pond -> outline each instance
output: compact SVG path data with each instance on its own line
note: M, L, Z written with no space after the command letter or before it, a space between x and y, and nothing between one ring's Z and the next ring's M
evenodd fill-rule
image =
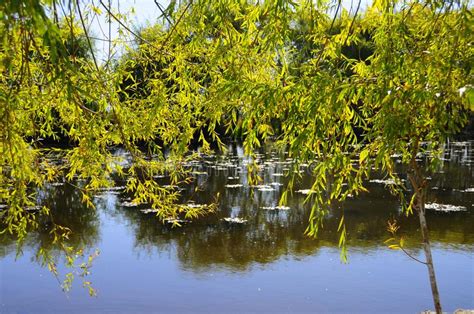
M87 279L97 291L97 297L90 297L80 278L76 278L69 293L62 292L60 283L38 260L36 253L39 249L49 250L61 260L61 254L54 249L45 227L31 234L26 241L21 254L17 254L14 239L0 235L0 313L32 313L51 312L74 313L109 312L113 313L172 312L407 312L413 313L433 308L427 269L400 251L389 249L384 241L390 237L386 229L388 219L396 219L405 238L407 250L418 259L424 259L416 216L405 217L396 198L389 193L382 177L366 183L370 192L350 199L334 208L324 223L324 228L317 240L305 237L310 204L305 203L305 190L310 187L310 164L299 167L301 177L288 200L287 207L277 207L279 198L288 180L285 174L292 170L292 159L269 148L258 155L263 183L259 186L248 186L245 165L247 161L239 145L230 145L228 154L220 157L214 156L192 163L195 179L190 188L183 191L183 202L192 202L196 205L209 203L220 192L219 208L215 213L184 224L181 228L161 224L145 207L130 206L123 191L117 188L105 191L94 199L96 210L82 206L80 193L68 184L48 186L41 194L41 202L53 208L55 221L72 229L70 244L75 247L84 247L88 254L99 248L100 254L94 261ZM474 207L474 142L453 142L446 146L444 165L431 175L428 202L433 204L427 213L436 271L444 310L452 311L458 308L474 308ZM348 264L341 263L336 229L344 209L349 241ZM64 263L58 262L59 272L64 275ZM456 207L442 207L435 204L448 204ZM226 218L241 218L234 221Z

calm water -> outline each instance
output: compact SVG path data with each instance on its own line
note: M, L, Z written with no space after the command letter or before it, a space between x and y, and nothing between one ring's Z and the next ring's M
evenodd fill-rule
M71 292L66 294L48 270L40 265L34 254L42 247L63 260L47 235L48 223L43 221L41 231L32 234L23 248L23 254L16 258L15 240L5 236L0 237L0 313L31 313L52 312L75 313L108 312L112 313L171 312L376 312L414 313L433 307L426 267L412 260L401 252L388 249L383 241L390 237L386 230L386 220L396 218L401 226L400 233L407 237L407 249L414 255L423 259L417 220L414 216L406 218L401 212L397 199L389 194L381 182L367 182L370 192L350 200L334 209L324 224L324 229L317 241L303 236L308 220L308 204L304 204L305 195L295 192L288 202L289 211L267 209L276 205L287 179L280 174L290 171L292 161L270 150L259 155L265 187L249 187L246 180L245 160L239 147L233 146L226 157L211 157L193 164L196 179L192 190L184 191L183 202L193 201L197 204L208 204L219 191L221 195L220 206L216 213L176 228L160 224L154 215L141 212L144 207L127 207L122 205L127 196L119 191L106 191L94 199L98 210L86 209L80 202L81 195L68 185L52 186L40 194L41 202L53 207L57 222L70 227L73 232L70 243L76 247L85 247L88 252L100 249L100 256L95 260L89 278L98 292L98 297L90 297L77 278ZM450 311L460 308L474 308L474 203L473 142L452 143L446 150L444 166L431 175L429 202L462 206L466 210L446 212L431 210L427 213L434 253L434 258L444 310ZM339 257L337 225L344 208L349 239L349 264L342 264ZM302 177L294 191L309 188L311 181L306 167L301 167ZM224 217L240 217L248 221L244 224L230 224L223 221ZM192 192L196 184L202 188L203 192ZM60 266L60 272L64 275L64 266Z

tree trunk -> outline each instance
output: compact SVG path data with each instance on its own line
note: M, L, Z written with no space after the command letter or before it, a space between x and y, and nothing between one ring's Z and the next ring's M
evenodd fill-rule
M424 252L425 252L426 264L428 268L429 275L432 293L435 309L437 314L442 314L442 310L438 288L435 273L429 237L427 224L425 214L424 191L419 189L417 196L417 206L416 206L419 218L420 223L420 227L422 235Z

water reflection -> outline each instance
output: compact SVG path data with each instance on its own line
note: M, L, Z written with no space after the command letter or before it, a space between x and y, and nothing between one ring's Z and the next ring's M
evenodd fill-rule
M338 247L339 236L336 231L339 220L344 210L350 247L367 252L385 246L383 242L387 239L386 223L389 218L396 218L401 226L400 233L406 236L407 248L416 251L421 250L417 219L413 216L407 218L401 213L398 200L389 194L382 184L375 182L367 183L370 192L336 206L324 222L324 229L317 240L308 238L304 234L307 224L310 204L304 204L305 194L293 193L288 199L288 209L274 209L288 180L284 175L294 170L292 160L284 154L268 149L257 155L257 160L261 167L262 185L254 187L248 185L246 167L249 160L243 157L241 147L235 145L230 147L228 155L219 157L211 156L187 165L193 167L195 179L193 185L183 192L182 201L208 205L219 192L221 196L218 212L176 228L161 224L154 215L141 212L144 207L127 207L122 205L128 196L120 189L105 191L94 199L97 210L90 209L82 204L80 192L68 184L49 186L38 195L39 202L52 208L55 222L68 227L73 231L68 244L75 247L100 248L100 216L106 213L115 217L125 224L133 234L135 249L139 254L174 250L182 267L198 272L217 267L243 271L255 263L270 263L284 256L302 257L315 254L323 247ZM432 243L468 251L474 247L474 216L473 211L474 193L464 191L473 186L472 141L463 143L449 143L444 150L444 166L431 175L428 201L465 206L467 211L450 213L431 211L427 213ZM36 250L40 248L55 251L50 234L51 221L46 218L40 222L40 228L29 236L25 246ZM0 236L0 257L15 250L14 240L6 236ZM306 164L299 168L303 176L297 183L295 190L309 188L311 183ZM244 224L229 224L222 220L226 217L240 217L248 221Z
M19 248L16 244L15 238L7 234L0 236L0 258L17 250L19 255L24 250L29 250L35 252L42 250L55 259L60 258L63 251L59 244L55 242L51 232L55 224L71 229L66 245L73 247L76 250L80 248L92 248L96 247L100 241L100 226L99 213L95 210L86 206L81 202L82 198L81 192L76 188L68 184L58 183L48 185L41 191L37 194L37 203L46 206L51 209L51 216L41 216L38 220L39 227L29 233L24 243Z

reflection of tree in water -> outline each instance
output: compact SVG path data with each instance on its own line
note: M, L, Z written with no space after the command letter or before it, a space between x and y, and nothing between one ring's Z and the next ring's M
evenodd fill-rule
M219 265L243 270L253 263L269 263L286 254L297 255L305 255L314 253L317 249L317 241L302 238L305 225L298 226L294 225L289 231L287 224L283 224L273 217L279 214L270 214L268 220L263 221L261 217L267 213L260 213L249 219L248 223L244 225L230 225L220 221L218 217L226 216L219 212L215 217L209 217L194 222L179 229L161 225L157 221L156 217L143 215L137 212L126 211L125 215L132 220L131 225L135 232L136 240L136 245L141 250L155 247L159 250L167 250L171 244L176 248L178 257L185 267L189 267L195 270L201 269L215 265Z
M317 254L319 247L338 248L339 235L336 231L341 215L341 205L336 205L334 210L324 223L324 229L317 240L307 238L304 234L308 221L309 205L302 204L305 196L295 193L288 201L289 211L274 211L261 208L276 205L281 191L263 192L245 186L237 189L226 189L229 173L223 171L214 173L206 182L206 191L198 193L188 191L184 193L183 200L193 199L196 203L209 203L218 191L221 195L218 212L193 222L181 228L173 228L161 225L153 215L145 215L136 210L127 210L123 213L130 221L136 237L136 246L139 250L158 251L175 248L177 256L184 267L197 271L204 271L211 267L225 267L237 270L244 270L256 263L270 263L284 256L301 257ZM349 238L349 245L361 252L387 248L384 242L389 237L386 228L388 218L396 218L401 227L400 234L411 236L406 239L406 248L415 253L422 249L416 216L406 217L400 212L398 198L392 196L379 184L369 183L370 193L345 202L346 227ZM467 245L471 248L474 244L474 231L472 227L474 219L471 211L454 213L427 212L427 218L430 222L432 243L445 246ZM220 219L230 216L241 217L249 221L243 225L228 225ZM461 203L470 208L470 196L464 195ZM305 187L309 182L307 178L303 178L299 185ZM448 200L460 205L456 197ZM451 170L447 167L445 175L449 177ZM452 171L457 172L459 168L453 166ZM433 194L429 197L436 198L438 194ZM449 185L455 184L447 179ZM266 173L266 179L271 177Z
M39 227L31 231L26 239L19 248L31 250L35 252L43 251L54 258L58 258L64 253L60 247L60 243L54 243L54 239L50 232L55 224L69 228L71 232L68 239L63 244L70 246L75 250L82 248L87 249L91 249L98 245L99 240L99 227L100 223L98 214L96 210L92 208L88 208L81 202L82 196L79 190L67 184L60 186L48 186L38 193L38 204L46 206L51 209L51 216L54 217L54 224L50 217L42 216L38 219ZM16 243L16 239L7 235L2 235L0 238L0 257L14 252L17 248Z
M4 235L0 235L0 259L4 257L14 251L16 246L15 240L16 239L8 234L2 234Z

